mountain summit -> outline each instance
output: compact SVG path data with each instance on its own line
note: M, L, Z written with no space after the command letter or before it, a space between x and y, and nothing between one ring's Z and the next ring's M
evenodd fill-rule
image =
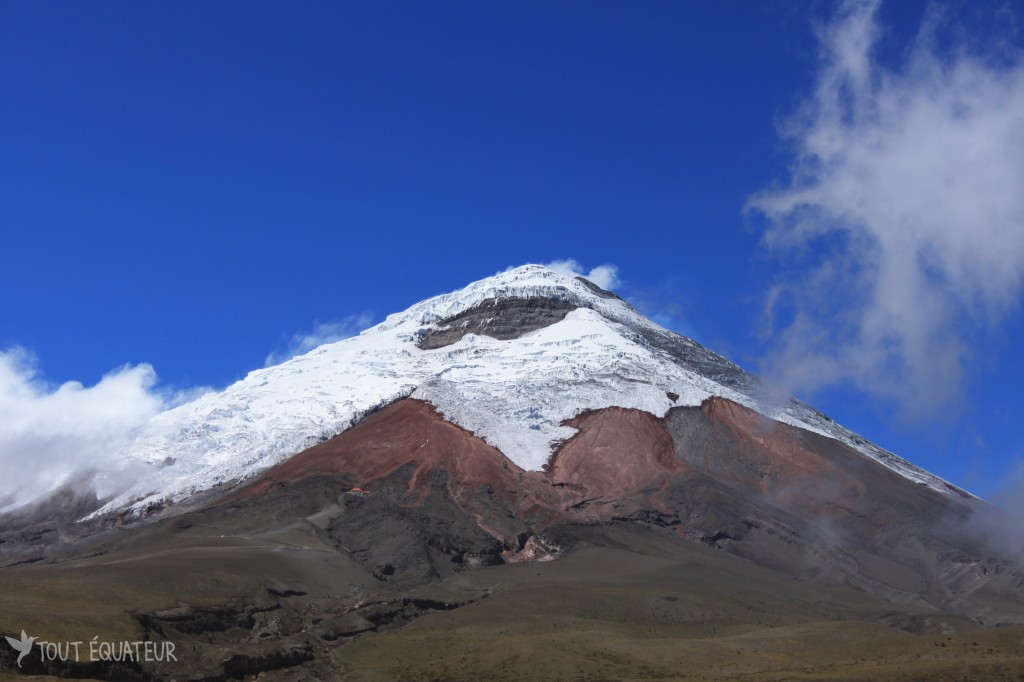
M433 405L445 419L477 435L525 470L543 470L557 446L578 432L566 422L588 411L614 407L640 410L661 419L673 407L698 406L711 397L727 399L777 422L823 435L850 446L913 481L945 493L965 495L951 485L868 442L794 400L772 394L755 377L693 341L657 326L620 298L582 278L563 275L540 265L525 265L476 282L459 291L425 300L350 339L326 345L274 367L254 371L234 385L157 416L120 454L111 479L120 481L122 471L132 472L138 481L112 498L99 513L178 502L202 490L245 479L318 442L344 432L372 412L405 396Z

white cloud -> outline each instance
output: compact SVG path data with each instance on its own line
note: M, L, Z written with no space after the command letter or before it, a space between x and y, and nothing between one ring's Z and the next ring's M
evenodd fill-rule
M987 549L997 555L1020 562L1024 562L1024 526L1019 522L1024 515L1024 463L1018 460L1004 474L999 488L989 500L993 506L982 505L969 517L964 529L973 539L981 541Z
M875 48L882 30L876 21L877 1L844 3L835 21L821 30L821 63L814 91L781 130L795 155L788 183L751 197L747 208L768 218L764 242L791 269L772 290L766 318L782 324L772 331L777 351L770 365L791 390L809 391L841 381L902 402L905 408L930 410L959 396L970 357L969 347L1019 305L1024 281L1024 73L1022 56L1001 46L998 54L982 54L961 42L938 50L942 18L936 10L928 17L903 62L894 68L879 63Z
M150 365L125 366L109 373L95 385L87 387L78 382L68 382L58 386L50 385L39 379L35 357L23 349L16 348L0 353L0 465L4 474L0 479L0 508L25 503L78 477L84 485L89 483L89 471L102 468L148 419L175 403L176 397L163 394L155 390L156 374Z
M371 326L373 322L373 314L369 310L356 314L350 315L340 320L325 323L315 322L312 330L308 332L301 332L294 334L289 340L284 351L270 353L265 360L265 366L270 366L282 363L293 357L303 354L321 345L332 343L354 336Z
M612 290L620 284L617 266L610 264L599 265L587 271L577 260L569 258L551 262L543 265L562 274L573 276L582 276L603 289Z
M175 391L158 387L156 373L150 364L129 365L113 370L92 387L73 381L56 386L41 379L37 359L23 348L0 351L0 472L0 510L29 502L67 483L81 484L82 489L97 487L102 495L114 494L133 472L114 469L117 453L131 442L137 431L158 413L198 397L212 389L206 387ZM315 324L312 332L293 334L284 353L267 356L268 365L280 362L321 345L354 335L373 321L371 313L361 313L336 322Z

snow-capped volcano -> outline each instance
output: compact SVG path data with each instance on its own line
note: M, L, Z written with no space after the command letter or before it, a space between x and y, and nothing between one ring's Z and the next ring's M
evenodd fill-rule
M638 579L649 596L640 606L646 614L672 594L663 569L678 561L680 579L702 594L685 607L690 620L706 605L739 598L745 608L733 607L746 633L751 613L763 618L763 603L785 585L787 602L818 606L806 618L861 618L923 634L950 627L1024 622L1024 576L1017 567L987 550L989 540L972 529L997 517L988 505L860 438L800 402L773 394L757 378L694 342L653 324L621 299L588 281L525 265L415 305L355 337L321 347L153 418L110 466L108 485L136 476L104 504L71 484L38 505L0 517L0 566L12 569L4 576L55 575L74 584L83 565L159 592L142 601L174 607L146 614L132 591L113 602L158 637L190 638L205 661L221 661L242 642L256 646L192 677L237 677L257 669L337 660L330 648L377 629L403 625L419 608L451 610L465 586L498 585L516 573L489 573L475 582L455 575L510 563L547 561L560 575L557 591L589 574L607 585L605 571L658 567ZM212 584L231 602L209 611L166 590L191 583L194 575L205 605ZM716 597L703 594L712 577L722 585ZM64 613L61 592L55 588L53 612ZM239 607L239 593L255 595L250 607ZM330 671L308 675L319 680L339 677ZM468 587L477 601L492 593Z
M425 300L352 338L323 346L276 366L251 372L246 378L226 388L156 416L118 456L115 471L141 472L135 483L108 502L97 514L164 501L175 501L225 482L249 478L318 442L346 431L369 413L402 397L413 397L433 404L448 420L483 438L524 470L542 470L556 446L576 433L563 423L589 410L611 407L636 408L662 418L672 407L699 405L710 397L723 397L750 408L771 419L822 434L845 443L912 480L944 492L961 492L938 478L869 443L798 402L771 396L756 378L694 342L654 324L621 299L583 279L566 276L539 265L525 265L479 281L459 291Z

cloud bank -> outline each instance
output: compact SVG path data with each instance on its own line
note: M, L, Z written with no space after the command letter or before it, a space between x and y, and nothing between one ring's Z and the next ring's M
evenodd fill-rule
M787 182L749 198L747 210L766 217L765 246L787 266L787 272L769 292L766 319L774 349L766 374L789 390L807 393L832 384L847 383L869 393L897 401L908 413L926 414L955 400L962 390L973 344L1019 306L1024 282L1024 59L993 40L984 53L960 41L944 41L942 14L933 9L900 64L882 64L876 53L882 30L876 19L877 1L845 2L832 23L820 28L820 68L814 90L779 131L794 155Z
M561 274L572 276L582 276L603 289L612 290L620 284L617 266L610 264L599 265L587 271L576 259L568 259L556 260L543 265Z
M265 360L265 367L273 366L310 351L322 345L339 341L356 335L373 324L373 314L369 310L360 313L347 316L340 320L325 323L315 322L312 331L295 333L288 341L286 347L283 351L270 353Z
M18 347L0 353L0 472L0 511L25 504L67 483L80 484L83 490L94 487L102 495L113 494L133 472L112 470L117 453L131 442L139 430L156 414L196 398L212 389L205 387L174 391L158 386L156 373L150 364L126 365L111 371L90 387L75 380L56 386L41 379L37 358L30 352ZM372 313L366 312L329 323L316 323L311 331L292 335L284 352L268 355L267 364L276 364L321 345L352 336L372 324Z
M109 373L94 385L87 387L78 382L68 382L58 386L50 385L39 379L36 359L22 348L0 352L0 465L4 474L0 479L0 509L25 503L78 477L88 484L88 472L111 458L118 449L128 443L136 431L154 415L176 402L178 398L155 391L156 375L151 365L124 366Z

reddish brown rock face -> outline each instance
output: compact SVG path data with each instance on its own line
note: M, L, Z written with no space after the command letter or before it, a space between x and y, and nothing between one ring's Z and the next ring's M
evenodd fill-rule
M447 421L430 404L408 398L389 406L337 437L308 449L266 472L244 488L230 496L226 502L258 495L280 485L289 484L313 477L343 475L353 480L353 485L368 490L372 495L374 482L389 476L402 467L410 467L414 470L409 481L409 492L414 492L426 485L431 471L442 470L448 474L449 492L457 499L462 491L488 486L503 499L511 502L516 496L521 470L500 452L476 436Z
M564 443L550 463L547 472L552 483L583 486L594 496L612 498L661 485L667 475L679 471L681 467L675 459L673 441L660 419L643 411L613 407L583 414L565 422L565 425L578 429L579 433Z
M719 397L706 400L700 408L679 408L664 418L675 443L676 458L689 466L691 476L703 476L708 485L718 491L719 500L697 504L698 513L693 515L694 505L688 501L686 512L679 510L685 521L692 517L715 518L718 525L731 527L727 534L739 537L752 517L781 519L792 532L817 532L823 528L861 546L876 546L879 542L894 543L899 528L916 526L930 529L966 512L966 505L906 479L850 447L838 441L768 419L740 405ZM705 528L700 532L708 534L711 528ZM686 486L686 478L677 481Z
M814 443L807 432L771 420L731 401L712 397L700 407L711 423L713 430L732 434L740 446L728 451L704 452L704 471L726 477L736 484L752 486L777 498L799 501L818 497L827 498L833 503L851 502L865 495L865 484L841 466L836 457L828 457L820 441ZM850 459L864 459L863 455L829 438L828 444L834 455L841 451Z
M579 432L560 447L550 461L543 482L560 489L562 508L572 518L578 520L601 520L630 514L642 508L650 508L669 513L657 496L672 479L685 471L687 467L675 458L673 440L661 420L648 413L633 409L609 408L583 414L564 423Z
M586 413L565 423L579 432L559 448L546 472L525 472L480 438L448 422L430 404L408 398L386 408L337 437L309 449L271 469L222 502L236 502L313 477L342 477L373 495L375 483L403 469L409 470L408 493L427 490L432 474L441 472L447 482L447 493L456 503L465 504L482 490L508 514L542 528L563 520L597 521L624 516L646 507L668 513L657 495L688 467L674 456L672 438L659 418L637 410L614 408ZM475 508L473 512L482 528L498 536L489 520Z

